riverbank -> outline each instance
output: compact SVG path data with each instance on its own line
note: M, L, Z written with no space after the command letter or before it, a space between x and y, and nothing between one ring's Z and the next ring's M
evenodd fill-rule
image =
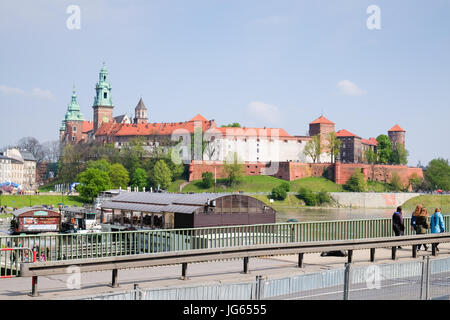
M403 209L410 211L414 210L417 204L421 204L427 208L430 215L433 213L435 208L441 208L441 213L450 213L450 195L421 195L411 199L407 201L403 204Z
M5 206L12 208L20 208L29 206L40 205L45 205L57 207L61 202L65 205L72 206L74 205L79 206L83 205L82 199L77 196L46 195L2 195L0 198L0 206Z

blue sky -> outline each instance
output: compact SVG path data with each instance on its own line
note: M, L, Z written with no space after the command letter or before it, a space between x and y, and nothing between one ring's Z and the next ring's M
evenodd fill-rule
M3 1L0 6L0 146L16 143L23 136L33 136L42 142L57 139L60 125L71 97L72 85L76 86L79 104L86 119L92 119L92 106L98 74L104 60L110 74L115 114L132 113L141 95L149 111L150 122L186 121L198 113L215 120L219 125L237 121L246 126L281 127L292 135L306 135L310 122L322 114L337 124L335 129L346 129L364 138L375 137L385 132L397 123L406 130L406 148L410 151L409 165L416 166L419 160L424 164L436 157L450 158L449 142L450 96L450 2L446 0L422 1L341 0L293 1L238 0L82 1ZM69 5L78 5L81 10L81 29L69 30L65 24L69 16L65 11ZM381 11L381 30L369 30L365 24L369 16L366 12L368 5L377 5Z

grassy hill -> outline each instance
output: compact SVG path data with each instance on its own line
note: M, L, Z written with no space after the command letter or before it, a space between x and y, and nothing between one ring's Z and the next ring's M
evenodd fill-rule
M73 206L71 205L82 206L83 204L82 200L76 196L67 196L61 197L61 195L1 195L0 200L2 206L6 205L13 208L20 208L28 206L41 205L52 205L56 207L58 206L58 203L64 203L64 205Z
M404 203L402 206L408 213L414 210L417 204L421 204L427 208L430 215L434 212L434 209L438 207L441 208L441 212L444 214L450 214L450 195L422 195L413 198Z

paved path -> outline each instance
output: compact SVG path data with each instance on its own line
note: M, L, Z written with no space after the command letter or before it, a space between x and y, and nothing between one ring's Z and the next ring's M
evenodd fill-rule
M112 288L108 286L111 282L111 272L94 272L81 274L81 289L68 289L67 284L70 275L60 275L39 277L38 283L39 297L33 298L27 295L31 290L31 278L24 278L0 279L0 299L65 299L131 290L134 284L138 284L142 288L153 288L191 286L210 284L238 282L253 282L258 274L270 279L315 272L337 268L342 268L347 261L347 257L322 257L318 254L305 254L304 259L304 268L296 267L297 259L296 255L261 258L253 258L249 260L250 274L242 274L243 264L242 260L222 261L206 263L190 264L187 271L189 280L180 280L181 272L181 265L129 270L119 270L118 275L120 288ZM411 247L406 247L397 251L397 261L412 261L421 258L425 255L431 255L430 248L427 252L419 251L416 259L411 258ZM353 262L355 266L370 265L370 250L359 250L353 252ZM391 258L391 249L376 249L376 263L396 263ZM450 244L440 244L439 257L450 257Z

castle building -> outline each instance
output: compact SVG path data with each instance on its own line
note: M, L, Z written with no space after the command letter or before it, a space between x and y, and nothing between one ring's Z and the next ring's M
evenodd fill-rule
M328 134L335 131L335 123L322 115L309 124L309 136L293 136L280 128L241 128L217 127L215 120L209 120L199 114L187 121L179 122L163 122L149 123L148 110L141 96L134 110L134 117L125 115L114 116L114 106L111 93L112 89L105 64L103 63L95 89L96 93L93 105L93 121L86 121L81 113L74 88L71 101L68 106L60 131L61 143L82 143L95 140L100 143L112 144L119 149L128 144L131 139L138 137L144 141L144 148L151 151L158 147L163 147L167 150L176 146L182 160L196 160L225 161L236 153L240 161L249 162L290 162L313 163L312 159L304 153L305 146L315 135L319 135L323 150L317 162L326 163L331 162L331 156L328 145ZM367 163L366 154L368 150L376 151L377 143L375 138L365 139L344 129L336 131L336 136L341 142L341 150L337 159L344 163ZM394 145L405 143L405 130L396 125L387 132ZM192 148L198 128L207 142L199 152Z

